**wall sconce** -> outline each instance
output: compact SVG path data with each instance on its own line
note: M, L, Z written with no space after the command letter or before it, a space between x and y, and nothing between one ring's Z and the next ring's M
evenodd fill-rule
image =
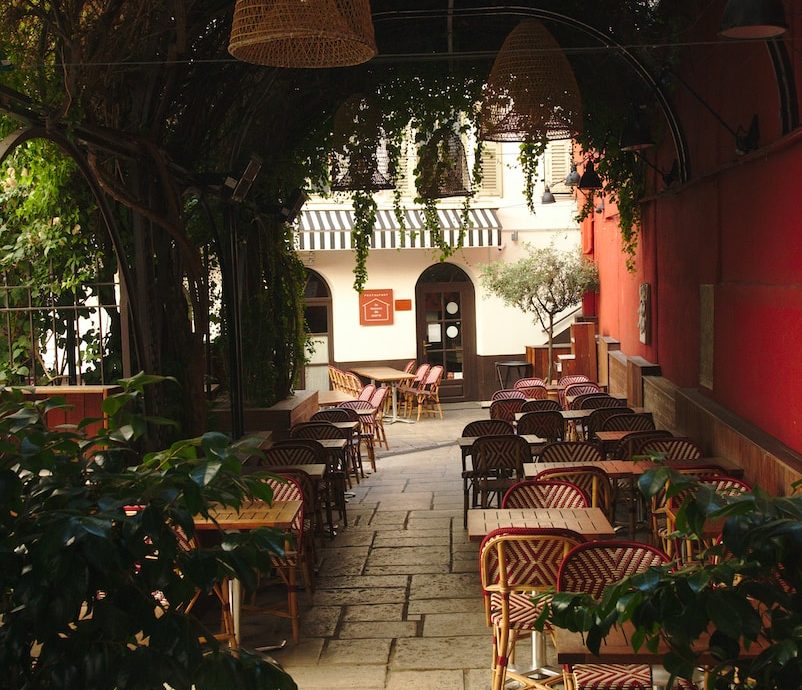
M569 173L564 180L564 184L568 187L572 188L578 185L580 180L580 176L577 170L577 165L572 163L571 168Z
M754 115L747 130L740 126L736 129L732 128L704 99L700 94L683 79L666 66L662 73L662 78L665 83L673 77L712 115L721 126L732 135L736 142L735 151L736 155L744 155L758 148L760 135L759 130L758 115Z
M548 184L545 187L544 193L541 198L541 204L552 204L556 203L556 200L553 193L552 193Z
M678 178L678 163L675 157L670 171L665 171L648 160L643 152L655 146L647 125L639 113L628 122L623 131L619 143L619 148L623 151L634 153L641 161L660 175L665 185L670 186Z
M754 39L763 40L773 38L783 34L788 28L785 16L782 0L729 0L724 10L718 35L728 38L739 39Z

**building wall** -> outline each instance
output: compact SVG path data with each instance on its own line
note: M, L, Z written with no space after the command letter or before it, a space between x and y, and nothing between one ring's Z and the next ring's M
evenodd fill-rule
M526 255L526 245L546 246L552 243L565 250L580 245L580 234L575 218L575 201L568 195L559 195L557 203L544 206L539 203L544 187L542 181L535 191L537 209L534 215L527 209L523 193L523 176L516 162L518 147L514 144L503 144L501 148L501 196L477 196L472 203L473 207L496 208L502 227L502 246L498 248L462 248L447 260L466 271L474 286L476 311L476 347L478 356L523 355L526 345L538 345L547 342L542 329L533 323L533 316L508 307L482 290L479 279L482 265L495 261L513 261ZM300 256L305 265L319 273L327 282L331 292L334 360L340 362L407 360L417 358L415 296L415 285L425 269L439 261L437 251L422 249L376 249L371 252L367 262L368 278L365 289L393 289L393 300L408 299L412 301L413 311L396 311L392 326L360 326L359 321L358 294L353 290L353 255L347 251L304 251ZM305 208L324 210L338 207L330 199L312 199ZM386 192L378 196L380 207L391 207L391 195ZM444 200L441 208L458 207L461 200Z
M643 205L643 224L634 274L627 274L613 217L585 222L584 233L592 235L602 285L599 304L600 332L620 339L622 351L661 364L663 375L682 387L702 387L715 400L797 451L802 450L802 358L799 354L802 341L802 212L799 205L799 171L802 167L802 130L781 134L776 81L764 44L719 44L714 36L724 3L711 3L700 20L695 38L714 43L689 49L677 70L728 123L748 125L753 113L759 114L762 148L740 159L734 153L734 138L679 86L675 90L677 109L687 135L693 168L691 183L664 191ZM637 324L638 284L652 283L653 338L649 345L639 343ZM786 2L786 11L792 26L786 42L789 46L799 35L802 1ZM712 347L712 379L700 381L700 347ZM700 289L711 284L715 303L711 313L701 313ZM659 165L670 168L672 148L665 142L657 153ZM799 61L791 51L799 89Z

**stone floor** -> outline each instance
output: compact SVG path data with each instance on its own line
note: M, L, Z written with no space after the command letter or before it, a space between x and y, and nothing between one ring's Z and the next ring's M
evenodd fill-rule
M462 495L460 454L454 442L467 422L487 416L487 410L475 406L446 409L444 419L426 419L414 425L396 424L388 427L390 449L379 452L376 473L361 482L348 506L349 526L332 541L326 541L318 555L321 561L312 604L304 603L301 644L271 653L293 676L301 690L328 690L338 688L439 690L483 690L490 687L490 633L484 622L478 572L478 544L469 542L462 526ZM286 622L244 619L243 626L244 644L252 648L290 634Z

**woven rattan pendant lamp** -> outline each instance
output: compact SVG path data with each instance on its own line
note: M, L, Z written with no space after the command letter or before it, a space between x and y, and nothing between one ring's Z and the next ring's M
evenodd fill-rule
M384 142L378 106L372 98L359 94L355 94L348 98L335 112L332 138L333 148L331 159L331 191L379 191L393 188L392 175L389 167L389 156Z
M556 41L540 22L533 20L524 20L506 38L494 62L485 90L481 113L481 139L495 141L519 141L532 142L571 138L582 130L582 110L580 92L573 72L567 58Z
M461 196L469 196L473 194L464 147L458 134L449 128L441 128L434 133L427 142L419 147L416 185L419 196L424 199L434 199Z
M324 68L356 65L371 59L377 52L369 0L236 0L229 49L231 55L242 61L268 66L294 68Z

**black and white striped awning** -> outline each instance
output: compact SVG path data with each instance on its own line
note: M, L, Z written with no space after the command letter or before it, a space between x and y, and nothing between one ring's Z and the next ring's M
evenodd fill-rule
M354 221L353 210L304 210L300 215L295 234L295 248L304 251L327 250L352 250L351 231ZM432 248L436 246L432 239L432 231L424 230L422 212L417 210L406 210L405 215L405 230L401 231L393 210L378 210L371 247L375 249L418 248ZM469 226L465 229L462 242L462 247L497 247L501 245L501 226L494 208L474 208L469 211ZM458 209L438 210L441 230L447 242L453 246L458 246L462 211Z

